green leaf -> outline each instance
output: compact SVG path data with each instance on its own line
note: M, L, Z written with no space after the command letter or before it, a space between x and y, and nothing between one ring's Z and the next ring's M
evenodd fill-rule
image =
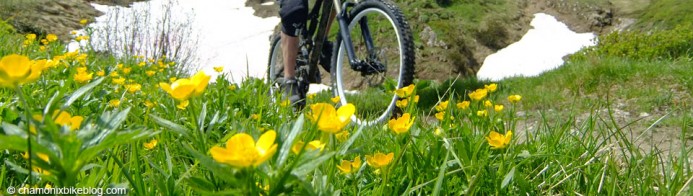
M501 188L505 188L510 182L513 178L515 173L515 169L517 168L513 167L505 176L501 184Z
M197 177L191 177L186 180L186 181L190 188L194 189L197 191L203 191L210 192L214 190L215 189L213 183L210 182L204 179Z
M325 161L329 159L337 153L334 152L329 152L317 158L302 165L301 165L292 171L293 175L299 178L303 178L308 173L312 171L319 166Z
M11 124L3 122L2 125L2 127L6 135L12 135L19 136L23 138L27 137L27 133L19 127L13 124Z
M210 157L199 152L191 148L189 143L182 146L188 151L188 153L191 155L203 166L207 168L218 177L223 180L229 183L233 184L238 182L232 177L235 172L232 168L218 163Z
M63 111L66 107L67 108L78 99L82 96L89 92L95 87L101 83L101 82L106 78L102 77L78 89L70 95L68 99L62 107Z
M277 163L277 167L281 168L288 156L291 151L291 149L293 142L300 132L301 132L304 122L305 118L301 114L294 124L290 133L284 141L283 139L284 142L279 152L279 155Z
M435 186L432 195L439 195L442 185L444 177L445 177L445 172L447 168L447 164L450 153L446 153L446 156L444 160L440 167Z
M199 116L197 120L197 124L200 132L203 132L205 127L205 125L204 120L205 122L207 111L206 113L207 107L206 109L206 104L203 104L202 109L200 112Z
M169 130L177 133L185 137L189 136L188 133L188 129L183 126L170 121L151 114L150 113L150 117L154 120L154 122L163 127L168 129Z
M343 155L347 152L350 147L360 135L365 126L361 126L341 147L340 145L339 151L339 155Z

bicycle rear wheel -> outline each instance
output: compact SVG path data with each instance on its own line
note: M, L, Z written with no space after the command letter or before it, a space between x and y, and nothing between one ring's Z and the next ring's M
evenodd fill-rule
M283 71L284 68L283 55L281 47L281 43L280 41L281 37L278 33L272 36L270 43L270 53L268 61L268 67L267 72L266 81L269 86L269 92L271 97L275 97L280 91L280 85L282 81L284 76Z
M400 11L393 3L385 0L367 0L359 3L349 12L351 17L348 21L348 29L353 45L357 60L364 62L369 66L374 67L370 74L364 74L363 70L359 71L352 69L342 39L338 36L334 51L331 70L335 95L341 97L340 101L342 105L349 103L354 104L357 108L352 120L361 125L371 125L386 120L395 108L395 103L398 98L394 92L397 89L412 83L414 71L414 51L412 35L408 25ZM373 42L367 41L369 36Z

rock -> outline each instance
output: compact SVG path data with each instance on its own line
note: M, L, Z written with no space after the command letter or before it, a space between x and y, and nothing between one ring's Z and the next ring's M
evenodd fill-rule
M436 47L447 48L447 44L446 43L442 41L437 39L437 34L433 31L431 27L427 25L423 25L425 26L420 35L421 40L424 41L426 46L431 47Z

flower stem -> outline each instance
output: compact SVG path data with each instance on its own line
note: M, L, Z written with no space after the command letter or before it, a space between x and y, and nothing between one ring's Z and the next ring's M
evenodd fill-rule
M33 157L31 144L30 140L31 136L31 133L30 128L33 123L30 115L28 111L27 110L29 109L29 105L24 96L20 84L15 87L16 94L18 95L18 99L23 103L24 109L23 111L25 115L25 117L28 123L27 125L28 127L26 131L27 133L27 146L29 173L29 178L28 180L29 184L33 184L32 177L32 157ZM37 132L37 139L38 137L38 130Z

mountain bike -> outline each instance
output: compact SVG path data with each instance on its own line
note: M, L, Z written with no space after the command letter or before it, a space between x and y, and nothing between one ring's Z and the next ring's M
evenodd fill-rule
M356 112L351 120L360 125L370 125L387 120L395 109L398 98L394 91L412 83L414 72L414 49L411 31L403 15L397 6L388 0L365 0L353 2L349 1L340 4L340 0L317 0L310 10L307 24L300 28L300 34L299 51L296 68L296 79L299 84L299 90L303 96L304 100L310 83L317 83L321 82L318 65L322 52L331 53L330 65L320 64L331 76L331 84L333 95L340 97L339 105L350 103L356 105ZM270 85L270 94L274 96L280 89L280 85L283 81L283 63L280 37L278 34L271 37L271 44L268 64L267 81ZM334 11L338 30L335 36L328 36L327 31L330 23L331 15ZM336 37L332 48L323 49L328 38Z

